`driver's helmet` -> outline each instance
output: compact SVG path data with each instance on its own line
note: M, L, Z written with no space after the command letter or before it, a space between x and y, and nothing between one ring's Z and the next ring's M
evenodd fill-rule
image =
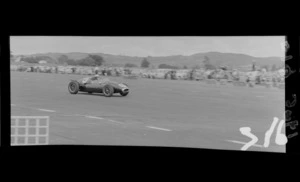
M99 77L99 75L95 75L91 77L90 76L90 80L97 80Z

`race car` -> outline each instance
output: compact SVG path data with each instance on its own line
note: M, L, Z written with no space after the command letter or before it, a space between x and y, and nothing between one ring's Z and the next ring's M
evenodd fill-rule
M115 82L110 80L106 78L104 78L98 75L88 77L77 80L71 80L69 84L68 85L68 89L71 94L76 94L80 91L81 92L87 92L91 94L94 93L103 93L105 97L110 97L115 93L120 93L121 96L127 96L129 92L129 88L127 84Z

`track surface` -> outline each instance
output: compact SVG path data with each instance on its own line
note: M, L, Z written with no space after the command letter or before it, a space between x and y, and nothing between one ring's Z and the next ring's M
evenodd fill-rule
M67 87L70 79L78 79L85 76L79 75L71 75L39 73L11 72L11 116L50 116L50 144L113 145L148 146L165 146L240 150L243 145L252 139L241 134L239 130L240 127L251 127L251 132L258 137L257 146L252 146L247 150L256 151L285 152L285 146L280 146L275 143L276 128L272 135L269 148L260 147L264 141L265 133L270 127L275 116L283 120L284 110L284 91L277 88L271 88L257 87L253 88L228 85L208 84L195 81L167 80L135 79L137 80L112 77L109 79L127 83L131 89L129 95L125 97L118 95L108 98L100 94L79 93L75 96L69 93Z

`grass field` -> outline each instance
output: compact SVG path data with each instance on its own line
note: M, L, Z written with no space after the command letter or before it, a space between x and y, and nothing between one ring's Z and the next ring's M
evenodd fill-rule
M207 84L203 82L178 80L134 79L126 79L119 77L110 78L121 82L127 83L131 89L129 95L125 97L118 95L108 98L100 94L92 94L80 93L76 95L71 95L67 88L70 79L82 78L82 75L73 75L38 73L11 72L11 116L50 116L50 144L75 144L100 145L159 146L186 147L240 150L244 143L250 142L250 138L241 134L239 130L240 127L251 127L252 133L258 137L257 145L263 145L265 133L270 127L275 116L283 120L284 110L284 91L277 88L253 87L238 87L231 85ZM285 146L280 146L275 143L275 131L271 138L269 148L253 146L248 150L259 151L285 152Z

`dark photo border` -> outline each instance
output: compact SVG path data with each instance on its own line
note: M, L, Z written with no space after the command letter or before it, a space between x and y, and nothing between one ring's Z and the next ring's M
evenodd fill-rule
M104 146L86 146L80 145L72 146L64 145L10 147L10 68L9 59L10 47L9 36L39 35L52 36L222 36L226 35L230 36L234 35L239 36L255 35L259 36L270 35L287 36L286 39L289 45L285 56L292 56L292 58L286 61L286 73L292 73L285 78L286 88L286 110L291 111L291 120L285 123L293 121L299 120L299 109L300 95L296 94L300 91L296 86L299 82L299 42L300 40L298 35L292 35L286 32L269 33L265 29L262 35L255 30L255 34L248 29L235 29L219 30L218 34L215 29L205 29L192 27L183 31L182 29L178 30L175 26L167 26L153 25L155 28L149 30L147 25L136 26L129 28L131 24L127 25L121 23L117 26L113 26L112 23L108 24L101 24L98 28L88 28L90 29L70 27L72 23L67 24L64 28L58 29L50 29L46 26L39 26L38 29L34 27L28 28L24 22L15 27L10 27L10 30L1 35L1 73L0 71L1 82L1 158L6 158L6 156L19 156L18 159L24 157L24 154L35 157L38 161L38 156L50 156L48 160L54 159L55 160L59 159L70 160L74 159L82 161L96 161L125 159L129 161L132 159L151 161L192 161L196 164L200 164L204 161L219 160L231 160L239 162L245 160L254 160L258 161L287 159L289 160L295 157L299 157L299 135L294 134L299 132L299 126L292 127L287 126L286 135L289 136L285 154L279 153L263 152L241 151L236 151L205 149L162 147ZM297 100L295 104L291 105L296 97ZM22 29L17 27L25 27Z

